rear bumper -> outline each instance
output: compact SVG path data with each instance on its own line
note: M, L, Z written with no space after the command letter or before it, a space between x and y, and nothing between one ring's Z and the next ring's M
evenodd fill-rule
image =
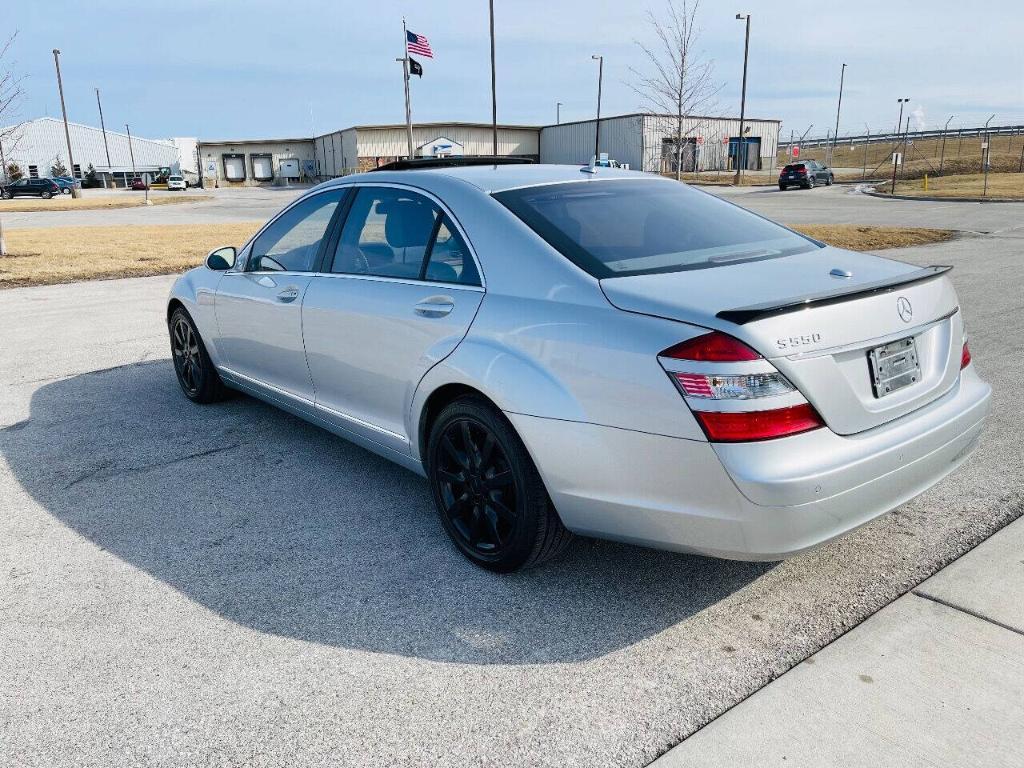
M953 389L937 401L894 422L854 436L840 436L824 429L778 440L743 444L713 444L593 425L508 414L529 449L566 526L579 533L663 548L744 560L777 560L803 552L849 531L919 495L959 466L973 451L989 409L991 389L968 366Z

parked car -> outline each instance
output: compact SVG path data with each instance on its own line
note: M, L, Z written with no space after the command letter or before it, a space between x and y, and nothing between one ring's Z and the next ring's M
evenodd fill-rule
M81 187L79 180L69 177L52 177L52 179L60 189L63 194L71 194L72 189L76 187Z
M834 176L831 169L813 160L807 160L786 165L780 172L778 183L780 190L785 190L790 186L799 186L810 189L820 182L828 186L832 185L834 181Z
M148 185L146 183L143 179L139 177L134 177L131 182L131 189L133 190L140 191L148 189Z
M47 178L32 179L28 178L23 178L0 187L0 197L7 199L19 196L33 196L48 199L61 193L61 189L54 180Z
M187 183L183 177L179 175L172 175L168 177L167 184L167 190L181 190L183 191L187 189Z
M924 491L966 460L981 433L992 392L972 366L961 308L946 267L925 267L826 246L695 188L643 173L534 164L443 167L433 159L329 181L307 192L274 217L243 248L222 247L174 283L166 309L174 370L184 395L198 404L216 401L231 387L261 398L427 477L441 524L461 553L484 568L505 572L538 563L560 552L574 533L729 558L773 561L807 550L867 522Z

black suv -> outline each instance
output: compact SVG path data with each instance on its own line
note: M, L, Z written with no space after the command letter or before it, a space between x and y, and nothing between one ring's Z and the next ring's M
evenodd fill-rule
M37 179L20 179L0 187L0 198L9 199L18 196L34 196L48 199L61 194L61 188L51 179L45 178Z
M831 169L813 160L807 160L786 165L780 172L778 183L780 190L785 190L790 186L800 186L806 188L813 188L818 181L830 186L834 181L834 176Z

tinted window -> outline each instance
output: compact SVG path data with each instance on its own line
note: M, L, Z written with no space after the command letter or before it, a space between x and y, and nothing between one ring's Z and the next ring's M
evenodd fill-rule
M796 164L786 165L784 169L785 172L795 171L805 169L805 165L802 163Z
M438 228L436 237L430 250L424 277L427 281L457 283L467 285L480 285L480 279L474 261L464 241L449 221L445 214Z
M419 194L392 188L361 187L358 191L348 214L334 256L331 271L345 273L418 279L427 249L433 235L440 211L432 202Z
M311 196L291 208L260 234L253 246L249 266L249 271L286 271L307 272L315 269L318 250L332 217L343 194L343 190L335 190Z
M641 179L592 181L522 188L493 195L557 250L597 278L696 269L789 255L812 250L818 245L782 227L713 196L677 182Z

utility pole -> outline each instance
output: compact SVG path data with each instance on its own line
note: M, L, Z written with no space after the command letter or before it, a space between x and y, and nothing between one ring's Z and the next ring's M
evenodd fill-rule
M988 130L990 121L994 118L994 113L986 121L984 129L984 138L982 156L984 176L983 196L987 196L987 182L990 163L990 154L989 135Z
M129 125L125 123L125 127L128 138L129 147L132 169L132 174L134 179L136 173L136 169L133 151L132 142Z
M955 115L951 115L949 119L947 120L943 129L943 135L940 156L940 163L937 176L941 177L942 175L944 158L944 151L946 142L948 126Z
M905 103L909 102L910 98L899 98L898 101L900 108L897 126L897 136L899 126L902 125L903 108ZM893 159L893 170L891 186L891 194L894 194L895 190L895 184L898 165L896 161L896 156ZM897 142L897 148L899 145Z
M409 67L408 36L405 19L403 18L402 24L403 28L403 36L404 54L403 58L399 59L403 65L404 89L406 117L407 138L408 156L410 160L414 158L414 148L411 115L410 90L409 84L410 80Z
M597 94L597 108L595 126L595 148L594 155L595 163L599 161L600 157L599 149L600 137L600 116L603 72L603 55L592 55L592 59L598 61L599 65L598 91Z
M735 178L735 184L740 185L743 167L746 163L745 146L745 101L747 77L749 45L751 14L737 13L735 19L745 21L745 35L743 71L741 95L740 132L737 148L737 164Z
M843 90L845 71L847 64L843 62L842 66L836 117L835 129L833 133L833 141L831 150L828 154L828 161L826 165L831 166L834 158L834 151L837 140L842 96Z
M107 137L104 120L103 112L100 97L100 92L98 88L95 89L103 139L108 167L108 172L112 173L111 162Z
M6 183L7 180L7 165L2 142L2 137L0 137L0 175Z
M497 123L496 90L495 47L494 18L494 0L489 0L490 47L491 71L492 111L492 155L498 156L498 140Z
M557 102L556 105L556 124L560 124L560 107L564 104L561 102Z
M74 179L74 163L72 152L69 129L63 90L59 58L60 50L55 48L53 52L64 125L69 161L69 169ZM78 198L82 195L76 184L71 184L71 191L72 198Z
M868 151L870 140L870 129L867 123L865 123L866 134L865 139L862 173L862 180L866 179L866 170Z

